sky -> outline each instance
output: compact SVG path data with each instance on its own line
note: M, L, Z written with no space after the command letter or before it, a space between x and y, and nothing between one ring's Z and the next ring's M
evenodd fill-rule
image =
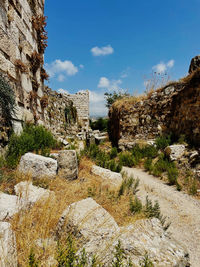
M200 54L200 0L167 0L163 1L152 0L58 0L45 0L45 14L47 18L48 44L45 54L45 67L50 76L48 86L54 90L61 92L75 93L79 91L88 89L90 93L90 116L103 116L107 115L104 96L104 92L127 91L131 94L142 94L155 72L157 77L163 77L172 80L177 80L187 74L191 58Z

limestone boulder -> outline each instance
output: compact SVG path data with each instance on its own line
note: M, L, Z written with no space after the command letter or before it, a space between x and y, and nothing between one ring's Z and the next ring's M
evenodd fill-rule
M133 224L125 227L119 227L112 216L103 208L99 205L91 198L88 198L72 204L63 212L58 224L58 236L60 237L70 231L80 242L82 247L80 251L84 248L89 255L96 255L102 264L107 267L112 265L113 257L115 253L115 248L119 240L128 260L130 258L134 266L138 267L146 252L155 266L163 267L180 266L190 266L189 261L189 257L186 249L171 237L163 228L159 220L155 218L140 220Z
M95 165L93 165L91 171L94 174L100 176L103 180L104 183L114 187L119 188L121 185L123 181L122 176L120 173L113 172L108 169L103 168Z
M171 161L174 161L179 159L184 155L185 151L185 146L183 145L173 145L166 147L165 152L165 154L169 157Z
M17 267L17 256L16 241L15 236L11 228L11 226L9 223L5 222L0 222L0 264L1 267Z
M78 168L77 155L75 150L63 150L58 153L58 159L57 157L58 165L58 174L62 177L68 180L72 180L77 179L78 175Z
M51 195L53 198L54 194L54 193L49 190L41 188L42 187L33 186L31 182L25 181L26 182L21 182L16 185L14 187L16 195L17 195L19 200L23 206L24 207L31 206L36 202L39 200L49 198Z
M2 192L0 192L0 221L11 218L12 216L18 212L21 208L21 206L18 197L14 195L9 195Z
M86 199L82 200L69 205L63 213L59 221L57 229L58 236L60 236L67 232L72 231L76 236L81 238L85 243L93 239L99 240L99 239L103 240L109 238L115 233L119 231L119 227L111 215L91 198Z
M25 155L21 157L20 163L19 166L19 170L20 172L25 174L29 174L34 178L48 177L52 178L52 177L56 176L57 172L57 161L51 158L45 157L31 153L26 153Z

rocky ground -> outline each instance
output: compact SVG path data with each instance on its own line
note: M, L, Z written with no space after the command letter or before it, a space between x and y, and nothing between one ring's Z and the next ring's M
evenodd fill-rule
M200 232L199 228L200 222L200 201L196 200L190 196L181 192L179 192L173 187L168 186L167 184L140 169L123 167L125 171L130 175L140 178L140 185L138 195L143 202L147 194L151 200L158 200L160 205L162 214L166 215L171 224L168 230L174 238L180 242L184 246L188 249L190 255L191 265L193 267L199 267L200 259Z

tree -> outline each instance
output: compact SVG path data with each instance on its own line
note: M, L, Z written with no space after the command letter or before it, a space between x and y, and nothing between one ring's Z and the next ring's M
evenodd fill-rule
M128 94L126 90L125 92L122 90L117 92L115 91L112 93L108 93L107 91L104 95L106 100L106 107L109 108L110 108L115 101L119 99L123 99L122 98L130 96L130 94Z

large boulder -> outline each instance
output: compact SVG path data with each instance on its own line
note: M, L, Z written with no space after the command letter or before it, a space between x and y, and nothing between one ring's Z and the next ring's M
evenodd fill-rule
M169 157L171 161L175 161L179 159L184 155L185 151L185 146L183 145L173 145L166 147L165 152L165 154Z
M92 199L88 198L72 204L64 211L64 212L58 223L58 236L60 237L67 232L71 232L76 236L89 255L96 255L103 264L103 266L111 266L115 252L115 248L119 241L127 257L127 259L130 258L134 266L138 266L143 257L147 253L149 257L155 266L165 267L178 266L183 267L190 266L189 261L189 257L187 251L164 230L159 220L157 219L146 219L137 221L135 224L120 228L116 223L112 216Z
M11 228L11 226L9 223L5 222L0 222L0 266L3 267L17 267L17 256L16 241L15 236Z
M103 179L104 183L112 187L114 187L119 188L121 185L123 181L122 176L120 173L113 172L108 169L103 168L95 165L93 165L91 171L94 174L99 176Z
M60 236L67 232L71 231L78 237L82 237L80 238L86 242L94 238L99 239L106 239L110 236L111 237L114 233L119 231L119 227L111 215L91 198L86 199L82 200L69 205L63 213L59 221L57 229L58 236Z
M25 155L21 157L20 163L19 166L19 170L21 173L33 175L31 176L34 178L48 177L52 177L56 176L57 172L57 161L51 158L46 157L39 155L38 155L31 153L26 153Z
M75 150L61 150L63 151L59 151L57 160L58 162L58 175L68 180L72 180L77 179L78 175L78 168L77 155Z
M190 64L189 71L190 74L196 70L196 69L200 68L200 55L198 55L193 58L192 59Z

